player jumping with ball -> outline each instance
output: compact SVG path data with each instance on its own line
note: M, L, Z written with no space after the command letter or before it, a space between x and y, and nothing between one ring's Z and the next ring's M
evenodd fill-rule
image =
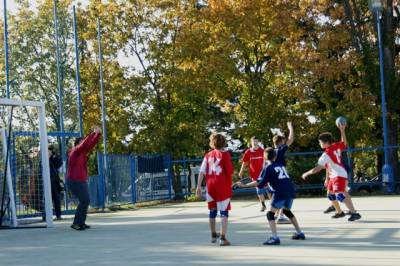
M328 173L329 179L327 186L328 194L328 198L333 204L336 210L336 214L331 218L337 218L344 217L345 213L341 209L338 201L343 203L350 209L350 217L347 221L354 221L360 219L361 215L356 212L351 198L346 189L347 187L347 181L348 175L341 158L342 153L347 147L347 141L345 131L346 125L344 121L338 121L337 124L341 134L341 141L335 143L331 134L327 132L319 135L319 143L324 152L318 160L318 165L312 169L306 172L302 176L303 180L309 176L317 173L324 169L326 169Z

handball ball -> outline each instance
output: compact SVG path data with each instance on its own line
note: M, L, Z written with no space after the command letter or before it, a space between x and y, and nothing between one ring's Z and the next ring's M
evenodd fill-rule
M346 125L347 122L345 118L341 116L337 118L336 121L336 126L339 127L341 125Z

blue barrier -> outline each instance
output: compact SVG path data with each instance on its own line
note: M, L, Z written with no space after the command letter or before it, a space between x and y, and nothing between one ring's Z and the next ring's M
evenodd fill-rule
M92 181L91 196L94 200L91 206L102 207L113 205L117 205L172 198L172 190L171 186L172 182L171 173L171 158L167 155L147 155L143 156L107 154L107 169L104 169L104 155L98 152L98 175L90 178L94 180L98 178L97 182Z
M197 184L198 171L203 158L173 160L167 155L144 155L140 156L134 155L125 155L107 154L107 163L108 169L104 169L104 154L98 153L97 158L98 170L98 174L91 176L89 182L91 197L91 207L98 208L103 208L112 205L135 203L154 200L171 199L176 196L173 187L173 173L178 174L181 182L183 195L191 195ZM349 185L352 191L373 191L383 186L382 177L377 181L373 181L361 182L353 179L354 156L358 152L379 152L384 149L381 147L369 147L365 148L349 148L347 151L347 159L346 159L349 176ZM302 160L315 164L322 151L313 151L309 152L287 152L288 164L301 164ZM323 190L322 178L319 183L297 185L297 191L308 191ZM254 193L253 189L237 189L234 194ZM231 160L239 161L240 157L235 156ZM392 149L400 147L400 146L391 146Z

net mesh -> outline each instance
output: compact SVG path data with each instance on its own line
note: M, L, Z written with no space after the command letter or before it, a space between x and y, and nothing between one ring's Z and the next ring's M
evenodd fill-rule
M0 113L1 117L0 126L3 132L0 137L1 152L0 161L0 177L2 184L1 186L0 197L4 203L6 216L3 217L4 223L10 223L12 209L10 205L10 192L8 188L12 186L15 211L19 225L34 222L44 221L45 213L45 199L42 164L41 160L42 156L39 133L39 116L38 107L28 106L16 106L12 107L5 105L0 105ZM6 162L7 148L8 152L10 168L8 170L11 176L11 184L4 190L5 170ZM5 145L6 149L3 149Z

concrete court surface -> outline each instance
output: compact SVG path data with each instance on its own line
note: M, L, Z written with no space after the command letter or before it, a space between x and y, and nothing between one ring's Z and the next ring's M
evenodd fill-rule
M330 219L330 215L321 213L328 205L327 199L319 198L295 199L293 211L297 217L307 237L306 241L297 241L289 239L294 230L291 225L278 225L281 242L281 246L262 246L269 232L264 213L259 213L259 205L255 200L233 201L228 238L234 245L227 247L222 247L209 243L208 215L205 202L171 204L132 211L122 211L113 213L91 214L88 219L93 228L82 232L75 231L69 228L71 218L56 223L54 228L46 229L0 230L0 266L17 265L83 265L87 266L92 265L372 265L376 266L391 265L400 265L400 196L354 198L355 206L363 216L361 221L348 222L346 217L339 220Z

